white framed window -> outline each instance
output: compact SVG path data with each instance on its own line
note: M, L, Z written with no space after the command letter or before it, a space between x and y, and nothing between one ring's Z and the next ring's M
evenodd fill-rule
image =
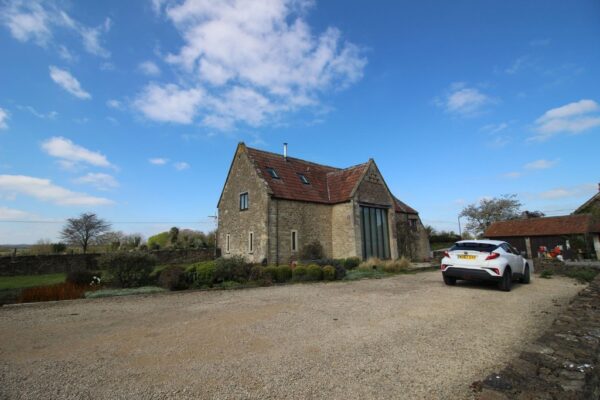
M230 234L226 234L226 253L229 253L230 251Z
M254 237L254 233L253 232L249 232L248 239L248 251L249 253L253 253L254 249L253 242Z
M293 230L292 229L290 238L291 242L291 252L293 253L297 252L298 248L298 234L297 230Z

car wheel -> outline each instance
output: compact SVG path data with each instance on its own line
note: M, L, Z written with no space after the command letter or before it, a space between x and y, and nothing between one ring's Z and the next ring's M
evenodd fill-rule
M527 266L526 264L525 269L523 276L520 280L521 283L525 284L529 284L531 279L530 273L530 269L528 265Z
M502 277L502 279L499 284L499 289L503 291L510 291L512 286L512 274L509 268L506 268Z
M443 278L445 284L451 286L457 285L456 284L456 278L452 277L449 277L444 275Z

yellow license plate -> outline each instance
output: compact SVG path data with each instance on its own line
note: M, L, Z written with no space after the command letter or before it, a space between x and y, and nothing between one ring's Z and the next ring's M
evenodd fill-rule
M465 259L472 260L476 259L476 256L472 255L458 255L458 258L461 259Z

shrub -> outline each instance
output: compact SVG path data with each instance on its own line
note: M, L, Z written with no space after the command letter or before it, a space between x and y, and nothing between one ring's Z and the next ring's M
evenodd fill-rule
M320 280L321 280L323 276L323 272L321 267L319 265L315 264L311 264L306 267L306 271L307 280L315 281Z
M336 273L336 279L339 280L344 279L345 275L346 277L346 272L347 272L345 267L341 265L333 265L335 269Z
M238 282L234 281L223 281L220 285L221 288L224 289L235 289L240 287L242 285Z
M383 261L378 258L374 257L372 257L361 263L358 267L358 268L362 270L366 270L381 269L383 265Z
M549 270L544 270L540 273L540 277L543 278L548 279L552 278L553 274L553 272Z
M301 251L300 254L301 259L306 260L315 260L323 258L323 248L320 242L315 240L315 241L309 243L304 246Z
M279 283L283 283L288 281L292 279L292 271L291 267L287 266L279 266L275 268L275 272L276 280Z
M160 275L161 272L167 268L168 268L168 265L160 265L155 267L154 267L152 271L149 275L149 282L156 283L158 283L158 279Z
M323 267L322 271L323 273L323 279L325 280L332 281L336 279L336 271L335 267L334 267L330 265Z
M136 252L127 253L123 252L105 254L99 257L98 264L100 269L107 270L112 276L116 285L120 287L137 287L142 286L149 281L149 277L156 263L156 258L152 255Z
M264 277L264 272L265 268L259 265L256 265L251 268L250 275L250 280L254 281L258 281L263 279Z
M68 273L66 278L66 282L78 285L90 285L94 279L98 274L88 270L75 270Z
M194 265L193 269L189 272L191 276L191 281L195 287L202 287L206 286L211 287L215 279L215 262L211 261L207 261L195 264Z
M307 280L307 268L303 266L298 266L292 270L292 279L295 281L303 281Z
M582 269L567 270L565 273L566 276L575 279L582 283L588 283L592 281L600 271L596 269L590 268L580 268Z
M19 302L31 302L54 301L83 298L86 291L92 289L87 285L79 285L67 282L57 284L23 289L19 297Z
M173 266L165 269L161 272L158 281L159 285L164 288L171 290L182 290L188 287L185 277L185 272L183 268L177 266Z
M389 260L382 263L382 271L389 273L398 273L407 271L410 265L410 261L404 256L399 259L395 260Z
M346 270L350 270L355 268L359 266L361 262L361 261L359 257L349 257L344 260L344 267Z
M233 256L231 257L221 257L215 260L215 282L222 282L232 280L244 282L249 279L252 266L252 264L247 263L245 259L241 256Z
M268 266L263 269L263 279L268 280L266 281L276 282L277 280L277 268L279 267L273 266Z

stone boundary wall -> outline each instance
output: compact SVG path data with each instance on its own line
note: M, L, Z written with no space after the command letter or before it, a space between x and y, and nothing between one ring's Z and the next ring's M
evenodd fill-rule
M481 400L532 399L554 399L558 400L591 399L600 399L600 275L591 284L572 299L567 309L560 314L546 332L501 371L490 375L485 380L472 383L472 389L480 394L476 397Z
M564 262L554 259L536 259L533 259L534 271L538 273L546 270L551 271L557 274L563 274L569 271L575 271L588 268L600 268L600 262L570 262L568 261Z
M67 273L73 270L80 269L96 270L98 257L102 254L67 254L65 255L51 255L11 256L0 257L0 276L29 275L60 273ZM156 256L158 260L158 264L176 264L191 263L214 259L214 249L167 250L153 251L149 253Z

